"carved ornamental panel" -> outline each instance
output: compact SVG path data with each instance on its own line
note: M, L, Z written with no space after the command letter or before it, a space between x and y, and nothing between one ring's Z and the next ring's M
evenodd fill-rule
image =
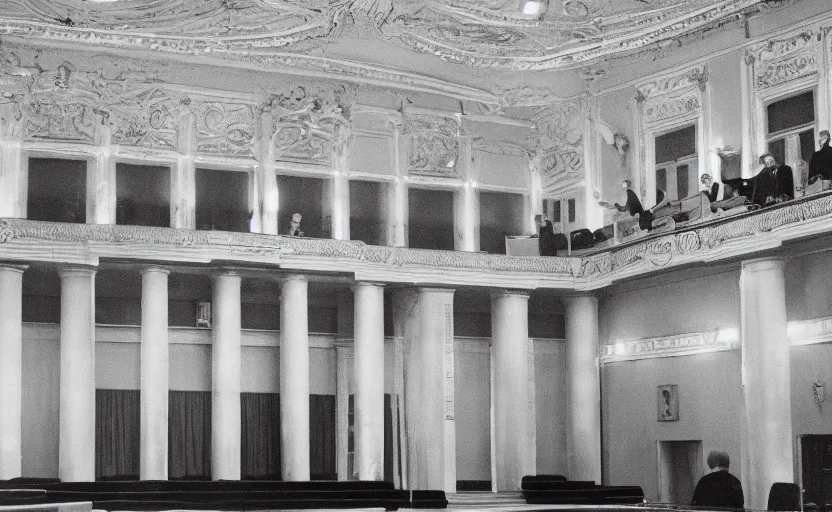
M241 102L223 101L212 99L202 99L196 102L194 109L197 121L197 151L201 153L208 153L241 156L247 156L251 154L250 150L256 121L254 105Z
M543 192L551 193L577 183L583 178L583 125L586 118L586 102L582 100L573 100L558 103L539 108L533 116L536 132L536 140L532 141L537 151L530 164L540 173Z
M705 88L708 76L706 67L703 65L692 68L681 74L644 84L638 87L636 97L641 106L644 124L649 125L661 123L675 119L698 115L702 106L702 93Z
M817 75L818 71L818 59L819 45L813 31L809 30L794 36L780 40L772 40L748 49L745 55L746 63L753 67L754 90L760 90L786 83L794 80Z
M460 125L457 117L446 117L423 114L405 113L402 133L406 136L406 151L408 172L413 175L452 178L458 178L457 166L459 154L459 146L458 137L460 133Z

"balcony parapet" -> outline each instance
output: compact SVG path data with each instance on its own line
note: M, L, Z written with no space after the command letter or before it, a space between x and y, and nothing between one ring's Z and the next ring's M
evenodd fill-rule
M585 289L600 288L614 281L670 267L696 262L709 262L747 255L764 250L780 247L784 242L832 232L832 225L829 221L832 216L832 192L826 192L791 201L761 210L732 216L711 218L667 234L650 236L628 244L623 244L606 251L582 257L575 264L574 274L577 288Z
M487 286L518 289L544 288L590 290L624 279L682 265L743 257L782 246L784 242L832 233L832 191L792 201L759 211L709 219L670 233L653 235L594 254L581 257L517 257L479 253L372 246L362 242L241 233L136 226L57 223L8 218L0 220L0 260L66 263L98 265L100 258L139 261L236 264L334 274L353 274L356 280L460 286Z
M43 261L97 265L100 258L110 258L180 262L209 263L213 261L250 264L255 263L289 269L339 273L355 273L356 279L395 282L418 282L444 284L493 285L527 288L542 286L572 288L572 262L570 258L513 257L493 254L371 246L362 242L269 235L137 226L57 223L8 218L0 220L0 259Z

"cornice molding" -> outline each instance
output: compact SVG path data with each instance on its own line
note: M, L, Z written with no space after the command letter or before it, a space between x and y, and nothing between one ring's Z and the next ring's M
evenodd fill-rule
M739 341L733 336L727 336L718 330L706 332L699 332L634 340L622 340L612 344L605 344L600 347L600 360L601 364L616 362L655 358L693 355L705 353L735 350L739 348Z

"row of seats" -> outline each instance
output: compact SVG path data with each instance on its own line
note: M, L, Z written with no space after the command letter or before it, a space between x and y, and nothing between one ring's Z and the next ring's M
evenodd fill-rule
M265 481L143 481L121 482L79 482L65 483L50 481L27 481L23 479L0 481L0 506L35 505L50 503L92 502L94 510L144 510L148 511L184 509L201 510L312 509L381 508L388 510L403 508L447 508L447 502L444 491L408 491L396 490L391 482L354 481L350 482L322 481L299 482Z
M521 488L527 504L587 505L623 505L644 503L644 492L639 486L606 486L598 485L592 481L569 481L561 475L537 475L522 477Z

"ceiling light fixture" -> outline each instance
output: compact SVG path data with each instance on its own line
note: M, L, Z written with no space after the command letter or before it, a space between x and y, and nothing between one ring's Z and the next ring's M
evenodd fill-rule
M524 15L534 16L541 15L546 9L547 5L547 0L521 0L521 10Z

